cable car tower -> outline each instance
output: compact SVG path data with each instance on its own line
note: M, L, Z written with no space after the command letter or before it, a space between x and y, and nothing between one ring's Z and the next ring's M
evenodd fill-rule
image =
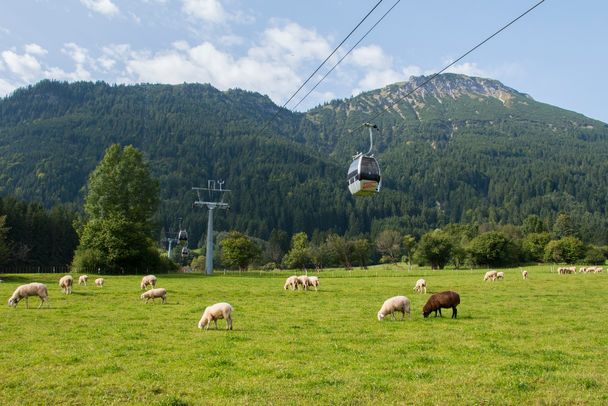
M206 245L206 256L205 273L210 276L213 272L213 211L216 209L229 209L229 204L224 202L225 193L231 191L223 188L224 180L208 180L208 188L199 188L195 187L191 189L196 191L198 199L193 203L193 207L207 207L209 211L208 214L207 240ZM207 201L201 196L207 191Z

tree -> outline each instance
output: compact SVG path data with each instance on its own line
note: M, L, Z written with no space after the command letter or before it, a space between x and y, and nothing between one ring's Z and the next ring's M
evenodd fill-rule
M367 269L367 263L369 262L370 252L370 244L368 239L364 238L360 238L352 241L352 247L353 255L354 259L358 262L363 269Z
M559 240L553 240L548 243L545 249L545 262L551 262L560 263L564 262L570 264L576 263L578 260L582 259L585 254L586 248L582 241L575 237L565 237Z
M260 255L261 251L259 247L247 236L237 231L231 231L222 239L221 244L222 262L228 266L238 266L240 270L245 271L251 262Z
M559 213L555 221L553 228L553 233L554 237L558 239L569 236L578 237L579 233L577 228L569 214L563 213Z
M203 254L192 259L190 266L193 272L204 272L206 264L206 258Z
M6 216L0 216L0 265L5 264L8 259L10 251L9 244L8 246L7 236L9 229L6 225Z
M605 264L606 260L604 253L600 248L596 247L589 247L587 251L584 259L584 263L594 265L601 265Z
M430 263L432 269L443 269L450 259L453 243L449 236L445 233L439 230L435 230L422 236L416 251L417 258L422 262Z
M492 231L479 235L472 240L467 248L473 262L479 265L498 266L510 264L517 262L518 258L516 247L509 238L506 237L502 232Z
M289 238L287 232L283 231L284 230L273 229L270 235L268 242L268 255L273 262L280 264L285 254L289 247Z
M300 268L305 269L310 262L309 251L308 249L309 247L308 237L305 231L292 235L291 248L284 258L285 265L289 268Z
M536 261L538 262L543 261L545 249L550 240L550 236L548 232L543 232L541 233L533 233L527 234L524 238L522 242L522 246L524 253L529 260Z
M91 174L88 182L84 208L85 216L81 226L78 230L80 239L73 263L77 267L90 267L101 268L105 271L112 272L157 268L161 266L160 256L152 238L153 232L152 218L157 209L159 201L159 184L152 177L141 153L132 146L127 146L123 149L115 143L107 149L103 159Z
M522 232L526 235L534 233L541 233L547 231L547 230L543 222L538 215L530 215L522 222Z
M330 234L327 238L326 243L329 250L339 263L340 263L348 270L352 269L352 259L353 252L352 247L352 243L344 237L336 234Z
M401 255L401 247L402 239L401 235L398 231L392 230L385 230L380 233L376 239L376 247L382 256L381 262L385 262L396 263L399 259Z
M330 253L329 253L327 245L323 243L324 244L311 244L308 250L308 254L311 262L317 271L322 270L326 264L330 261L331 257Z
M416 240L414 236L408 234L404 236L402 242L406 259L408 264L408 270L411 271L411 262L413 257L414 251L416 244Z

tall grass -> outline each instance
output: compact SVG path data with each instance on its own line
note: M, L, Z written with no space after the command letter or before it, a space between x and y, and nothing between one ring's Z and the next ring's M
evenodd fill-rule
M545 267L528 268L530 279L524 282L517 269L507 270L505 281L482 282L484 271L401 271L379 267L364 271L321 271L319 292L285 291L282 287L286 273L194 275L158 275L158 286L168 289L167 305L140 302L139 276L107 276L104 288L75 286L73 295L62 295L57 283L60 274L4 275L0 295L6 301L17 285L34 281L45 282L49 288L51 308L36 309L39 300L33 297L27 310L22 302L15 310L4 305L0 309L0 404L155 404L159 405L242 404L607 404L608 280L606 274L557 275ZM454 290L462 295L457 320L450 319L451 310L444 311L444 318L422 318L421 309L431 292ZM200 331L196 326L205 306L225 300L234 306L234 331L225 331L221 320L219 330ZM375 316L385 298L403 293L412 300L411 319L379 322ZM429 295L413 294L414 282L421 276L427 279Z

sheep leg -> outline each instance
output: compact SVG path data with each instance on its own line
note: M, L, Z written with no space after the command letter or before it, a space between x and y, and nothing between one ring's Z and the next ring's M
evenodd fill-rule
M42 298L40 298L41 301L39 307L38 305L38 309L40 309L44 303L46 301Z
M226 319L227 323L227 328L225 329L229 330L232 330L232 320L230 316L229 315Z
M164 295L162 298L162 304L165 304L166 300L166 298Z
M217 319L214 319L215 327L217 331L218 327Z
M401 319L403 322L405 314L405 310L402 310L402 317Z
M454 307L452 307L453 311L452 318L455 318L453 319L457 318L457 309L454 305Z
M29 308L28 301L28 296L25 297L26 303L26 308Z

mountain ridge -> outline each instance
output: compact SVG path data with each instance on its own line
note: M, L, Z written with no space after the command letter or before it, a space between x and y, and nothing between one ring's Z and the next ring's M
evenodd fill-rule
M470 221L520 222L529 214L538 214L549 221L565 209L581 219L589 240L606 241L607 233L598 229L606 224L605 174L608 168L602 157L608 152L608 125L580 114L544 104L495 80L451 74L440 75L425 91L407 98L394 109L391 103L426 79L419 77L342 100L334 100L303 113L280 109L267 96L239 89L221 91L207 84L159 85L109 85L102 82L41 82L0 100L0 193L51 205L62 202L81 202L87 177L111 143L132 144L143 151L161 184L163 204L157 220L168 229L176 217L183 217L195 236L204 234L204 213L191 211L191 187L204 185L207 179L225 179L233 192L232 211L218 218L219 229L236 228L263 239L275 228L292 232L374 233L385 227L397 227L416 234L449 222ZM377 196L366 200L353 199L346 190L345 173L353 152L368 149L367 131L347 132L375 116L381 131L374 139L375 151L383 168L385 189ZM263 133L259 129L279 111Z

